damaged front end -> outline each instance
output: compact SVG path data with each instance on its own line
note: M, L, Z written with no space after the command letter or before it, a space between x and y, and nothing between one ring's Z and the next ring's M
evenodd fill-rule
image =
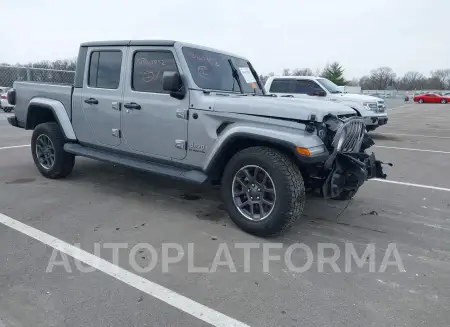
M374 178L387 178L382 169L383 162L376 159L374 153L369 154L364 151L375 144L366 131L365 125L361 117L352 117L344 120L332 115L330 115L324 118L322 139L330 152L330 155L323 166L321 192L324 198L340 198L343 194L356 192L366 180Z

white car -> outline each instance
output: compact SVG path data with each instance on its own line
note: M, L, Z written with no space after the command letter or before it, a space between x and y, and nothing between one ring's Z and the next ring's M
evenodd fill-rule
M268 93L283 97L290 97L302 99L313 99L338 102L345 104L356 110L359 115L364 118L367 130L371 131L382 125L387 124L388 119L387 114L387 108L383 99L367 95L359 94L343 93L341 88L326 78L311 76L276 76L270 78L266 81L265 88Z
M14 108L14 106L9 103L7 97L7 93L9 89L10 88L0 88L0 106L4 111L5 112L11 112Z

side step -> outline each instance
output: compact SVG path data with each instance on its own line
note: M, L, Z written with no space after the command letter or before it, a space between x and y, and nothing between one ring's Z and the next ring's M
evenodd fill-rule
M133 158L119 154L103 151L73 143L66 143L64 146L64 150L69 153L105 162L112 163L148 172L171 177L193 183L200 184L204 183L207 179L207 175L200 171L190 170L142 160Z

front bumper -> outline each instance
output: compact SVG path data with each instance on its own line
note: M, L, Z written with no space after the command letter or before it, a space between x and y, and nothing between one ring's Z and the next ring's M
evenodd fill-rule
M366 181L373 178L378 178L385 179L387 174L384 174L381 161L377 160L374 153L370 154L370 155L364 152L359 152L357 153L337 153L331 169L322 186L322 193L325 198L336 198L344 191L358 190L363 184Z

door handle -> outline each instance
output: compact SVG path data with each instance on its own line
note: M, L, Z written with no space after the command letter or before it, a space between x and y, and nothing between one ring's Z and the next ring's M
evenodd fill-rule
M94 98L90 98L83 101L86 103L89 104L98 104L98 100Z
M141 109L141 106L139 104L132 102L130 103L126 103L125 102L124 107L128 109L139 110Z

